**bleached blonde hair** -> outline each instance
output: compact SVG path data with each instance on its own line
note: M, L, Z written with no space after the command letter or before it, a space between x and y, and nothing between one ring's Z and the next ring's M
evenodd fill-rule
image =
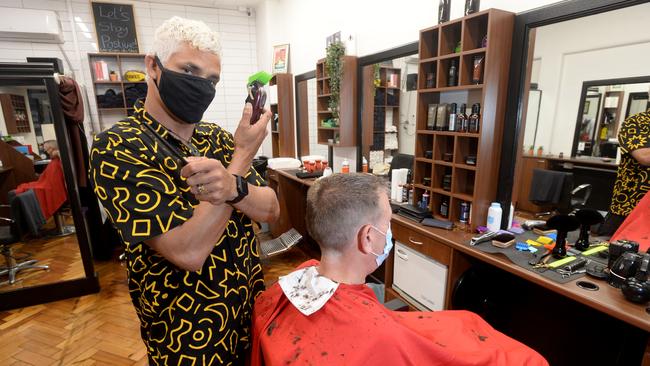
M154 35L153 48L151 53L158 56L162 63L165 63L168 59L182 43L187 43L192 47L205 52L209 52L221 57L221 46L219 34L211 29L204 22L200 21L173 16L162 23L156 30Z

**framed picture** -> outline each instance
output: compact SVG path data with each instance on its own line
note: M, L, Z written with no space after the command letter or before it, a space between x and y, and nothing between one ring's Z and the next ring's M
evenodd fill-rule
M273 58L272 71L274 73L287 73L289 70L289 44L280 45L274 46Z

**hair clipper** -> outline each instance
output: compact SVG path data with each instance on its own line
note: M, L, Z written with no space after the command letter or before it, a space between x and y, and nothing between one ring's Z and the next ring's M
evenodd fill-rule
M266 100L267 95L263 87L269 82L272 77L272 75L264 71L257 72L259 73L254 74L249 77L247 87L248 91L248 95L245 102L252 104L253 109L250 121L251 124L255 124L261 117Z

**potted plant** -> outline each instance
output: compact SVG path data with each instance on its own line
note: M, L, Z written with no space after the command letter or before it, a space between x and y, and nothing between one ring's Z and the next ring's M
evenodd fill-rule
M110 71L109 75L110 81L118 81L117 75L115 71Z
M343 75L343 56L345 53L345 47L343 43L339 41L333 42L327 47L326 52L325 66L326 66L328 75L330 78L330 90L331 96L329 100L329 105L334 119L338 121L339 115L340 91L340 86Z
M530 156L534 155L534 145L530 145L529 149L528 150L528 155L532 155Z
M543 146L539 146L537 150L537 156L542 156L543 154Z

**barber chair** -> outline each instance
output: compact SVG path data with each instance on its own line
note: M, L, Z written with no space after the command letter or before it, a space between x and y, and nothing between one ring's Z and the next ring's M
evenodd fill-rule
M70 208L66 201L54 214L53 216L56 228L42 234L49 237L61 237L73 234L76 232L74 225L65 225L66 218L72 216ZM15 190L9 191L9 201L16 195Z
M533 203L540 206L551 206L553 210L536 214L537 218L555 213L566 214L570 214L580 209L585 208L592 192L592 184L584 184L574 187L573 173L541 169L534 169L529 199Z
M76 232L74 225L66 225L65 223L66 217L72 217L69 206L64 204L54 215L54 219L56 227L55 231L48 236L59 237L70 235Z
M34 204L38 207L37 198L33 191L29 190L17 196L11 197L9 205L0 205L0 207L9 207L12 213L12 218L0 217L0 221L10 225L0 226L0 253L4 257L6 266L0 269L0 278L7 274L9 279L0 282L0 285L7 284L14 284L16 281L16 274L20 271L30 269L49 269L48 265L37 265L37 260L26 260L18 262L12 251L12 245L17 243L23 238L25 230L30 234L34 236L38 236L40 227L46 222L39 209L26 212L25 207ZM29 216L30 223L25 224L25 216Z

